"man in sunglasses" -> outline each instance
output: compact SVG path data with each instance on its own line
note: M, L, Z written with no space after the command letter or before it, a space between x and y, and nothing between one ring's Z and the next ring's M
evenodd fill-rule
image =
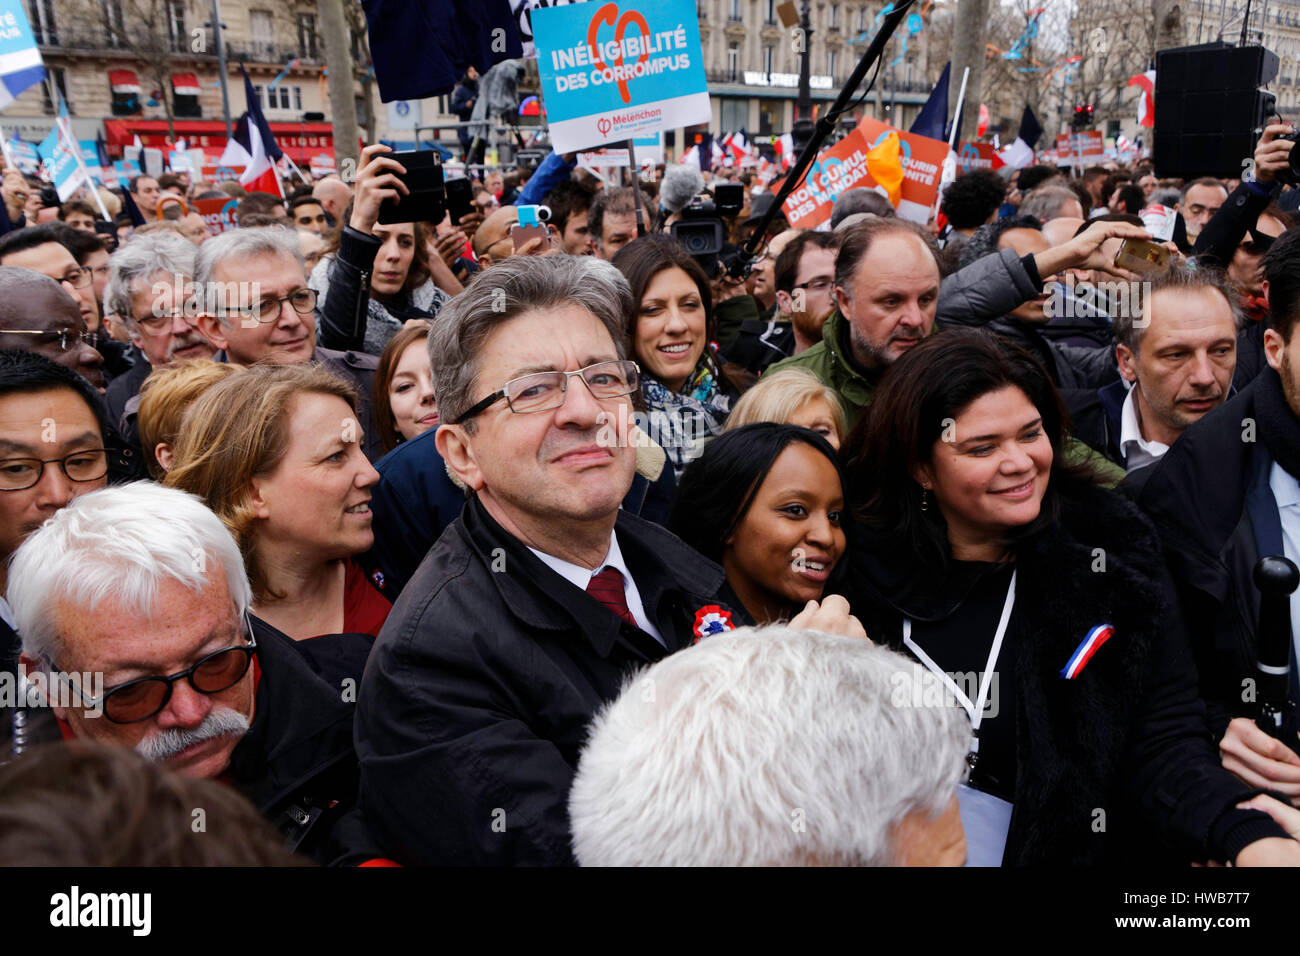
M589 721L604 703L616 697L628 673L728 626L732 613L718 598L723 571L659 527L619 509L633 481L637 455L627 431L639 380L625 330L632 307L630 286L614 266L590 256L519 256L495 264L445 307L434 324L429 342L443 423L433 435L440 457L471 494L462 511L425 557L394 607L369 659L358 703L357 747L362 767L362 807L366 822L388 856L408 864L485 865L572 863L566 798Z
M22 663L27 673L50 689L49 710L58 722L54 736L133 748L145 757L188 776L219 779L240 791L284 834L290 847L323 861L333 858L332 829L354 805L356 778L351 697L316 674L288 638L268 630L254 634L249 623L250 589L239 547L221 521L197 499L181 491L143 482L104 490L79 498L30 536L11 561L7 592L22 641ZM35 719L24 736L37 737Z
M199 332L219 350L213 360L247 365L262 361L282 365L317 362L353 385L358 391L358 419L364 430L363 450L372 461L383 455L379 429L372 423L371 398L378 357L355 351L334 351L316 345L316 292L310 289L296 236L292 231L277 227L231 229L199 246L195 260L196 323Z

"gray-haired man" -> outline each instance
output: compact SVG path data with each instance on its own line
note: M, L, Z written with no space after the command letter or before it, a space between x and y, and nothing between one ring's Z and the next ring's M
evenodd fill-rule
M731 612L717 597L724 573L669 533L618 508L633 480L637 450L621 441L639 384L624 326L632 305L629 284L613 266L591 257L512 257L479 274L440 314L428 341L443 423L435 434L438 452L471 493L460 517L442 534L401 594L372 652L358 701L357 741L367 822L388 856L407 864L571 864L567 798L587 724L600 705L616 696L629 672L731 625Z
M295 232L277 226L230 230L202 244L195 258L195 287L201 305L197 319L199 329L219 350L214 360L250 364L260 361L286 365L315 361L355 386L358 393L358 418L364 429L363 450L372 461L383 455L381 440L372 420L371 398L377 356L352 351L340 352L316 346L316 293L309 287Z

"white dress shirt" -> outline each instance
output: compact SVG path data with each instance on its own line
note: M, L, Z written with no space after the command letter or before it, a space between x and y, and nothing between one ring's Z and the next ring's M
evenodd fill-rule
M530 547L529 550L551 569L581 590L586 591L592 577L598 572L610 567L615 568L622 575L625 598L629 610L640 628L666 648L666 643L645 610L632 574L623 558L616 534L611 530L609 551L596 570L590 570Z
M1283 538L1284 556L1300 567L1300 482L1275 461L1270 471L1269 484L1278 508ZM1300 622L1300 588L1289 596L1293 643L1300 655L1300 643L1297 639L1297 626Z
M1156 441L1148 441L1142 437L1135 401L1135 389L1130 389L1123 404L1121 412L1121 432L1119 442L1122 454L1124 455L1126 471L1130 472L1156 461L1168 451L1169 445Z

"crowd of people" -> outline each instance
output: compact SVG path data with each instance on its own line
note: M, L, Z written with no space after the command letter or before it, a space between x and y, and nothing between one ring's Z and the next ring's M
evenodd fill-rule
M1250 181L1159 180L1149 165L964 172L948 186L927 227L904 221L875 189L842 192L824 229L792 229L752 168L662 166L618 187L553 153L534 169L471 168L473 211L455 221L382 223L381 208L409 194L389 147L366 146L354 181L286 182L284 198L177 174L136 176L123 196L103 189L109 222L89 196L59 204L16 169L4 173L0 274L0 863L444 865L761 865L1300 864L1300 742L1267 735L1254 721L1261 598L1251 575L1260 556L1300 557L1300 188L1284 188L1292 143L1279 123L1261 135ZM741 211L719 218L723 249L693 254L675 233L723 183L743 187ZM1154 237L1140 214L1153 203L1176 211L1163 265L1133 273L1120 249ZM235 227L217 233L190 203L235 199ZM209 838L191 833L187 800L207 807ZM762 230L752 270L734 268L741 247ZM547 207L543 234L526 230L529 206Z

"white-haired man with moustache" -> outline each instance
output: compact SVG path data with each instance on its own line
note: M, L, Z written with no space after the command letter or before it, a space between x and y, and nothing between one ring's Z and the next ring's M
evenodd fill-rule
M592 723L570 793L569 810L575 855L580 865L615 866L961 865L966 858L966 840L956 797L971 740L968 722L931 675L896 653L857 638L772 625L709 638L638 673Z
M27 538L11 560L7 594L22 642L21 662L27 675L42 674L41 686L63 685L73 696L56 695L49 710L58 725L33 719L16 750L47 739L81 739L128 747L183 774L226 781L248 797L299 851L325 861L337 855L329 832L354 802L357 770L351 738L353 705L341 691L316 674L289 638L250 621L251 591L238 545L223 523L197 497L143 481L80 495ZM102 685L89 690L76 675L102 675Z

